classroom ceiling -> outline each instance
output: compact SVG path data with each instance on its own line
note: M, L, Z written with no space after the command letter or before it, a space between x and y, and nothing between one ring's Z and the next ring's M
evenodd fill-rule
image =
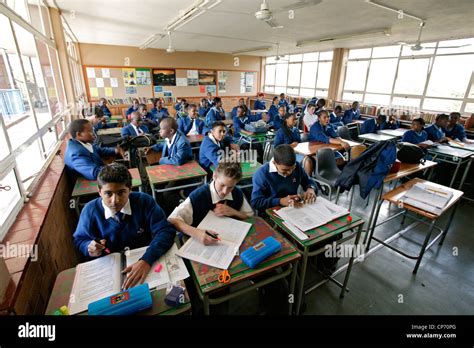
M260 9L261 0L222 0L215 6L171 33L172 45L175 50L198 51L228 53L246 51L250 54L264 56L275 55L278 43L280 54L330 50L338 47L357 48L395 44L399 41L412 43L416 41L420 22L406 16L399 20L397 14L368 4L363 0L267 0L268 6L274 12L273 19L284 29L273 29L265 23L256 19L254 13ZM101 44L132 46L139 47L147 38L156 33L166 34L164 28L180 15L180 11L186 10L195 4L197 0L48 0L49 5L59 7L79 42ZM378 0L377 2L422 18L427 21L420 41L427 42L439 40L474 37L474 0ZM296 47L298 41L328 38L368 32L385 28L390 29L390 37L380 33ZM151 48L167 49L168 45L168 38L164 37L152 43ZM287 10L277 11L285 7L290 8L294 7L294 18L290 19ZM270 50L250 52L251 50L270 46ZM298 8L300 3L311 3L308 7Z

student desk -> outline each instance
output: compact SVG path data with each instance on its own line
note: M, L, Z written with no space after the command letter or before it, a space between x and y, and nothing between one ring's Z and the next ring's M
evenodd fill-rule
M235 257L228 269L231 279L229 283L225 284L219 283L217 279L223 270L203 264L190 260L192 277L198 293L204 305L204 313L209 316L210 310L210 305L214 305L222 303L237 297L247 292L288 276L291 274L290 294L294 293L296 279L297 263L301 256L297 250L281 234L277 232L260 217L253 217L246 220L248 222L253 224L239 249L239 254L256 244L267 237L271 236L278 240L282 245L282 249L277 253L266 259L255 268L251 269L245 265L239 256ZM252 284L248 284L238 290L220 297L211 297L215 292L231 285L250 280L281 267L286 269L282 272L274 275L270 275L265 279ZM290 302L290 315L292 311L292 302Z
M83 177L78 177L74 186L74 188L71 196L75 201L75 208L79 217L80 215L80 198L84 196L93 195L98 195L98 186L97 181L91 181L87 180ZM132 188L137 188L142 191L141 185L142 185L140 174L137 168L128 169L132 177Z
M227 126L232 126L233 124L233 120L231 119L224 119L222 122Z
M273 140L275 136L275 133L271 131L267 131L266 133L256 133L250 132L244 129L241 129L240 134L241 135L239 141L242 141L249 144L251 150L252 148L252 144L260 143L264 144Z
M113 128L99 129L97 132L98 135L120 135L122 127L115 127Z
M381 199L396 204L403 210L379 223L380 225L397 217L403 214L402 223L403 226L406 214L415 220L429 226L429 229L423 243L420 251L417 256L410 255L390 245L389 242L403 233L399 232L393 236L383 241L373 236L375 227L375 222L372 228L370 237L367 246L368 249L372 239L387 247L401 255L407 258L417 260L413 273L416 274L426 249L428 249L441 237L439 245L442 245L450 226L454 216L458 202L463 194L463 192L430 182L433 186L441 188L452 192L453 196L446 206L442 211L440 215L435 214L413 206L399 202L400 198L416 183L424 183L429 182L418 178L414 178L406 183L399 186L393 190L383 195ZM447 223L444 230L436 225L437 220L448 211L452 207L453 207ZM441 232L428 244L432 233L435 228ZM379 201L375 221L376 222L382 201Z
M409 129L403 128L399 128L395 129L392 129L380 130L376 132L379 134L391 136L398 138L402 138L406 131L410 130Z
M256 171L263 165L258 162L255 163L255 165L251 165L254 163L250 162L241 162L242 174L243 174L242 178L240 182L248 179L252 179L253 175L257 172ZM239 185L238 183L237 187L241 189L251 187L253 186L253 182L249 184ZM215 166L211 166L211 169L214 173L215 169Z
M368 143L373 143L383 141L392 140L396 139L396 136L392 135L381 134L373 133L369 133L365 134L360 134L358 138L363 140L363 143L370 142Z
M303 256L301 261L302 265L299 272L299 280L296 298L297 302L296 309L296 314L299 314L300 306L302 301L308 258L318 255L326 251L324 245L316 250L309 251L313 246L326 240L334 236L341 235L345 232L351 231L352 232L336 242L338 245L355 237L354 244L343 284L330 276L327 278L336 284L341 287L340 299L344 297L350 274L355 256L355 247L359 242L364 222L364 220L354 214L350 214L352 221L348 221L347 215L336 219L325 225L304 232L309 238L305 240L301 240L289 229L283 224L283 220L275 213L281 207L266 209L266 213L274 223L276 225L285 232L295 246L299 249ZM305 292L306 295L317 287L312 287Z
M47 315L53 315L56 310L65 305L68 305L76 270L75 267L63 271L57 276L45 313ZM156 289L151 291L152 299L152 307L137 313L140 315L176 315L191 312L191 305L187 291L185 291L185 302L174 308L167 305L164 301L166 294L166 289L162 289L158 290ZM184 280L180 281L180 286L185 287ZM79 314L79 315L83 315L87 314L87 311Z
M308 156L314 156L320 149L325 148L330 148L336 151L341 151L345 149L339 144L335 144L316 142L302 142L293 147L296 153ZM343 140L346 142L352 147L356 146L361 144L360 143L347 140Z
M200 134L196 135L187 135L187 139L188 139L192 146L192 150L195 150L200 148L200 144L201 144L204 138L204 135ZM194 143L194 147L193 145Z
M253 114L264 113L268 113L268 110L264 109L266 110L250 110L250 113Z
M166 192L167 191L178 190L189 187L199 186L206 183L207 177L207 172L199 166L198 162L192 161L179 166L176 166L168 164L162 165L149 166L145 168L150 184L153 196L156 201L156 193ZM190 179L195 179L201 177L201 181L194 183L184 184L167 188L156 189L154 185L164 184Z
M433 170L437 163L432 161L427 161L423 164L417 164L401 163L399 171L395 173L389 173L384 179L380 188L376 189L375 199L373 203L366 231L367 233L364 239L364 243L366 243L369 237L370 231L372 227L372 223L376 227L374 216L376 211L377 205L381 199L382 193L383 193L384 185L393 181L397 181L407 176L418 172L428 170L426 169L431 169L428 179L430 178ZM351 196L351 201L355 190L353 186ZM366 198L369 199L370 195ZM368 248L365 250L369 250Z
M462 164L466 164L458 189L460 190L462 187L469 171L471 165L473 152L469 150L457 148L447 145L437 145L439 146L434 146L428 149L428 152L433 155L433 160L439 161L456 165L456 168L449 185L449 187L453 187L454 182L457 175L460 167Z
M455 142L449 142L449 146L454 147L452 148L462 149L468 151L474 152L474 144L463 143Z

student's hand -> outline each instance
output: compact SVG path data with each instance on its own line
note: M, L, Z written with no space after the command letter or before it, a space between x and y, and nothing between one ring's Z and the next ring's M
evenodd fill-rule
M296 142L291 143L290 146L292 147L296 147L298 144L298 142L294 141Z
M346 151L350 149L350 147L349 143L343 141L341 144Z
M215 239L206 234L206 231L204 230L199 229L198 240L204 245L213 245L218 243L218 239ZM217 236L218 238L218 233L217 233L213 231L208 231L211 233Z
M315 192L314 189L310 188L309 188L304 192L303 196L303 200L305 204L310 204L315 202L317 197Z
M394 116L392 114L389 118L389 123L391 123L395 124L397 120L398 119Z
M419 143L418 145L417 143L418 147L419 147L424 149L432 147L430 146L432 145L424 144Z
M143 283L149 272L151 267L145 260L140 260L135 263L125 268L121 273L126 273L126 277L124 282L121 288L125 290L127 289L135 286L135 285Z
M118 145L117 145L115 149L115 153L121 155L119 156L125 157L125 153L123 149Z
M290 206L297 207L302 205L301 198L299 195L287 195L289 196L280 199L280 205L283 206Z
M216 206L213 211L217 216L229 216L227 217L235 216L237 213L237 211L231 207L225 204L219 203L217 203Z
M91 241L88 246L88 250L89 256L93 257L97 257L101 255L102 251L105 249L105 245L106 241L107 240L103 239L101 241L100 239L100 244L98 243L94 240Z

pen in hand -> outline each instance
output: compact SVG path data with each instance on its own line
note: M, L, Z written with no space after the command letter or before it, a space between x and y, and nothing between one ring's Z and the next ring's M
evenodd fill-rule
M102 246L103 246L106 248L103 250L108 254L110 254L110 250L106 247L105 246L105 242L104 244L102 244L100 239L97 238L93 240L98 244Z
M220 238L216 235L212 233L207 230L205 230L205 233L212 238L216 240L220 241Z

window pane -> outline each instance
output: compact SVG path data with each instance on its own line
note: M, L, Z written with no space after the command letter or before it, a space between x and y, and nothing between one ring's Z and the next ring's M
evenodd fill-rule
M400 46L385 46L383 47L374 47L373 50L372 54L372 58L395 57L398 57L400 52Z
M390 95L369 94L368 94L365 95L364 103L376 104L387 105L387 107L390 103Z
M19 188L14 172L10 171L4 178L0 178L0 182L2 186L10 186L11 190L7 191L4 190L0 191L0 226L3 227L6 219L16 205L21 199L21 196Z
M474 103L466 103L465 110L464 110L465 112L474 113Z
M406 106L418 108L420 107L420 103L421 99L415 98L407 98L397 97L393 97L392 104L393 107L396 108L399 106Z
M265 84L270 85L274 85L275 83L275 71L276 65L266 65L265 68Z
M397 64L397 59L375 59L371 61L366 91L370 92L383 93L392 93L393 83L395 76Z
M49 15L48 9L44 6L40 4L40 9L43 22L44 30L45 35L49 38L53 39L50 20Z
M25 189L27 189L33 180L36 175L40 170L45 160L43 155L38 141L34 141L29 147L18 156L17 155L16 160L17 166L21 180L25 185Z
M398 94L407 94L422 95L424 90L425 85L428 71L429 59L404 59L399 61L399 68L396 82L394 92Z
M436 42L432 42L430 43L423 43L421 44L423 48L422 50L416 51L412 50L410 46L403 46L402 51L402 56L407 56L426 55L430 55L434 54L435 50L434 48L424 48L427 47L436 47Z
M344 92L343 95L343 101L351 101L349 102L357 101L361 101L363 97L363 94L350 92Z
M54 78L55 83L59 97L59 104L52 107L53 115L57 114L57 110L63 111L66 107L66 101L65 94L62 81L59 67L57 54L56 50L55 50L50 47L48 47L51 64L53 70Z
M440 41L438 47L437 54L458 53L463 53L474 52L474 38L467 38L469 39L452 40L444 41ZM452 48L444 48L442 47L447 47L450 46L462 46L464 47Z
M301 62L302 60L303 55L301 54L293 54L295 55L290 55L289 61L292 62Z
M333 51L328 51L324 52L320 52L319 59L320 61L325 60L332 60L333 58Z
M317 84L316 87L319 88L329 88L330 75L331 71L332 62L325 62L323 63L319 63L318 68L317 80Z
M264 91L267 93L274 93L274 88L273 86L269 87L271 86L265 86Z
M303 61L317 61L319 53L317 52L310 52L312 53L307 53L303 54Z
M276 86L275 89L275 94L285 93L286 95L286 87L278 86Z
M284 64L277 64L276 73L276 79L275 84L277 85L284 86L287 84L287 80L288 64L286 63Z
M467 96L471 99L474 99L474 84L472 84L471 89L469 93L469 96Z
M276 59L275 61L276 56L272 56L270 57L266 57L266 61L267 65L269 63L276 63Z
M38 4L38 1L30 0L28 4L28 8L31 20L31 23L33 27L41 33L45 34L44 33L42 22L41 15Z
M46 154L46 156L49 155L52 149L55 145L57 143L57 139L55 129L54 127L50 129L53 131L50 131L44 134L42 137L43 144L45 148Z
M287 94L293 96L299 96L299 88L292 88L288 87L286 93Z
M2 127L0 127L0 161L4 159L9 153L8 145L7 144L6 136L4 132ZM0 108L0 117L4 117Z
M6 0L6 4L19 15L28 22L29 22L29 18L28 11L26 5L25 0Z
M312 88L314 88L316 83L316 76L318 64L317 62L313 62L311 63L303 63L302 67L301 82L301 87Z
M351 49L349 52L349 59L368 58L370 58L371 52L371 48L366 48L368 49Z
M359 90L363 91L365 87L367 69L368 65L368 61L350 61L347 63L347 67L344 88L346 90Z
M424 110L442 112L449 112L460 111L462 101L452 100L439 99L429 98L425 98L424 101L422 108Z
M302 88L300 88L300 95L304 97L311 97L315 96L315 92L314 89Z
M52 115L57 114L60 110L58 103L58 96L55 84L52 70L49 58L49 54L48 52L47 45L37 40L36 39L37 48L43 77L46 84L46 89L50 110L53 110Z
M316 92L316 96L319 98L327 98L328 94L328 90L317 89ZM326 106L327 108L327 105Z
M295 63L297 64L289 64L288 82L288 86L298 86L300 85L300 81L301 65L300 63Z
M464 98L474 66L474 55L460 55L458 56L439 56L435 58L434 64L426 94L430 96Z

